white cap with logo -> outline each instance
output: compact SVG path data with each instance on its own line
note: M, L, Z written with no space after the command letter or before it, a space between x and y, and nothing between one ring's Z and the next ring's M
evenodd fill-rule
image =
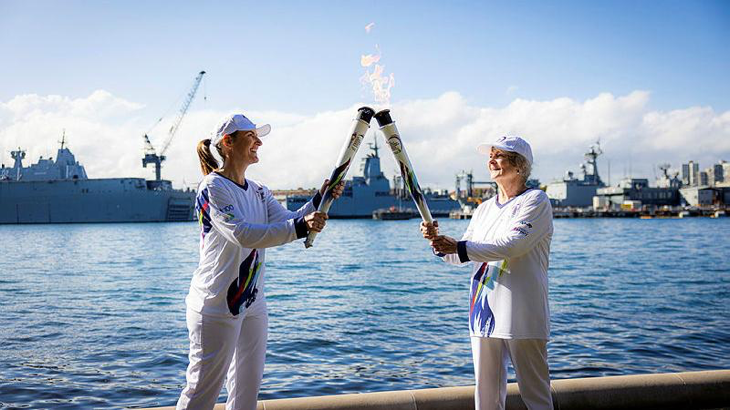
M488 155L490 152L492 147L505 151L514 152L521 155L526 158L531 166L533 162L533 157L531 148L528 142L518 136L501 136L493 143L485 143L477 146L477 151L482 154Z
M217 129L215 134L211 140L211 145L217 145L222 140L225 135L229 135L237 131L255 131L258 137L262 137L266 135L270 132L271 128L269 124L258 127L242 114L237 114L226 117Z

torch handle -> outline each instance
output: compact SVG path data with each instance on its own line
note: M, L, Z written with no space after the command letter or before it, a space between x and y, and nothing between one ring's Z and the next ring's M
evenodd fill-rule
M358 115L353 121L348 137L340 153L337 163L330 177L322 199L317 210L326 213L328 212L334 199L332 192L337 185L344 180L352 161L360 146L365 134L368 130L370 126L370 121L374 113L372 109L368 107L363 107L358 110ZM309 232L305 243L305 247L310 249L318 232Z
M421 216L422 220L429 223L433 221L431 213L418 182L412 165L406 151L394 122L391 119L388 110L384 110L374 115L380 125L380 130L384 135L386 140L398 163L403 180Z

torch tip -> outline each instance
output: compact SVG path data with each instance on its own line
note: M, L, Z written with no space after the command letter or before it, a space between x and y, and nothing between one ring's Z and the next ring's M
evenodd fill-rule
M390 115L390 110L388 109L384 109L375 114L374 115L379 125L382 127L389 124L393 123L393 121Z
M364 106L358 109L358 111L357 118L364 121L364 122L369 123L375 113L373 109L369 107L365 106Z

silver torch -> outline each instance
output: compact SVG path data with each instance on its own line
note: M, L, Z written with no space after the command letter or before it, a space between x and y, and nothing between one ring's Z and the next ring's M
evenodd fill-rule
M348 138L341 151L337 162L318 208L320 212L327 213L334 199L332 195L332 191L336 185L340 183L344 179L353 159L356 154L363 139L370 126L370 121L374 114L374 110L369 107L362 107L358 109L357 116L353 119ZM310 232L305 242L305 247L310 249L317 234L316 232Z
M390 110L384 109L374 115L387 142L398 163L403 180L423 220L429 223L433 221L430 211L423 195L412 166L395 124L390 115Z

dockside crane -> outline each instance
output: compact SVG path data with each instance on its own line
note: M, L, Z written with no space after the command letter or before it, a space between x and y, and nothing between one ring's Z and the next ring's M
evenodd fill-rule
M196 94L203 77L207 73L201 70L196 77L193 85L191 89L188 93L181 108L178 112L177 117L168 131L168 136L158 154L157 151L151 143L148 135L144 134L145 155L142 161L142 165L146 168L148 164L154 164L156 181L161 181L161 169L162 163L166 158L165 153L169 147L175 134L178 130Z
M473 203L480 204L483 198L475 196L475 185L482 185L494 187L495 183L490 181L475 181L473 175L473 171L467 172L463 170L456 174L455 195L457 200L462 200ZM461 189L462 181L465 181L466 189L465 191Z

